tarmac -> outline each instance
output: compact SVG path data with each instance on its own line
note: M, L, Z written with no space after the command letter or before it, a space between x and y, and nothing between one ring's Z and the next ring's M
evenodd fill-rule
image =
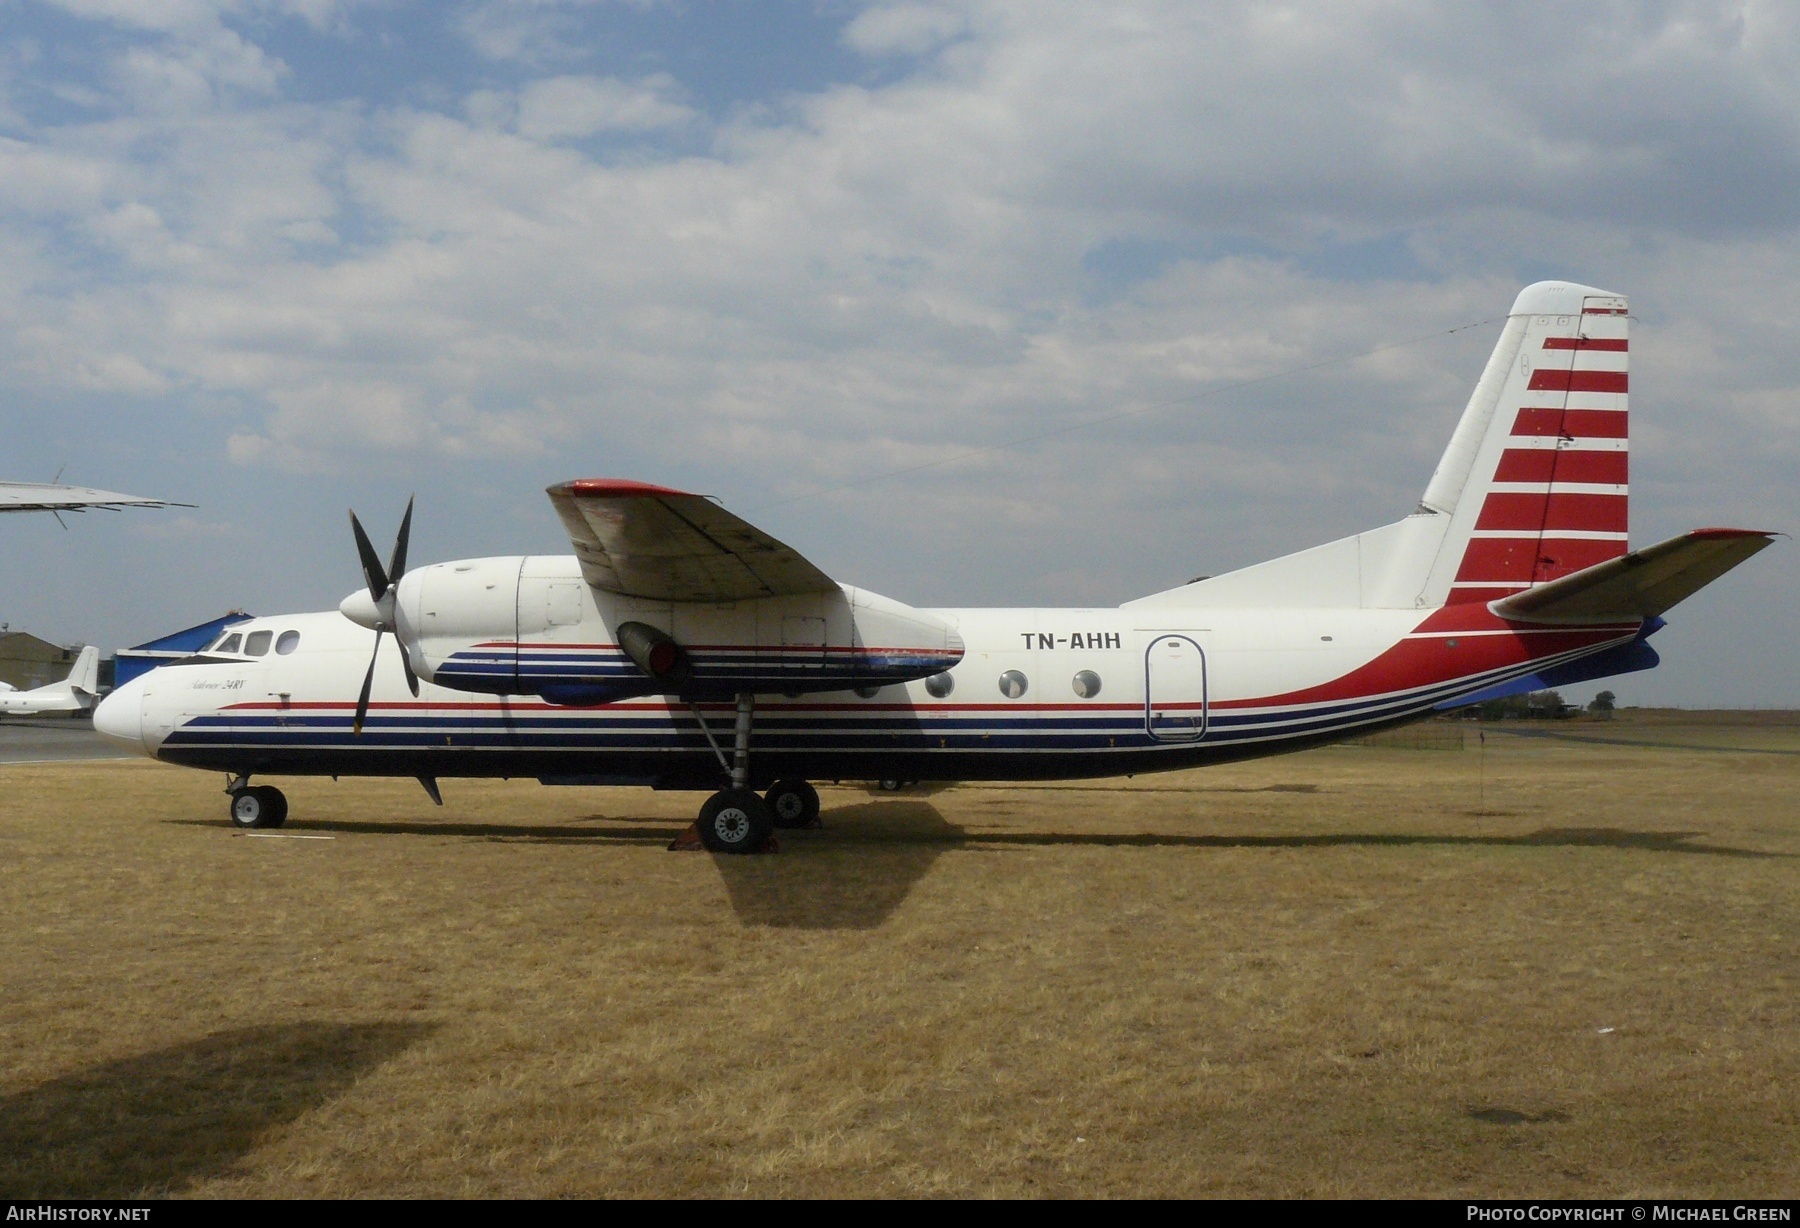
M84 716L78 719L62 718L34 718L0 720L0 764L16 764L90 760L128 759L132 756L101 738L92 727L91 718Z

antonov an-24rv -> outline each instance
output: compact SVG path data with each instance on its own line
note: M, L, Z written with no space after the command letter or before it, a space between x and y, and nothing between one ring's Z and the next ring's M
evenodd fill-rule
M1186 767L1289 751L1406 721L1474 698L1646 669L1658 659L1645 642L1666 610L1770 543L1768 532L1703 528L1632 553L1627 548L1627 302L1619 294L1547 281L1524 289L1416 511L1382 528L1106 609L919 609L833 580L795 551L703 497L637 482L589 478L549 488L574 556L479 558L405 569L410 506L386 569L351 515L367 584L333 611L236 623L202 653L138 677L101 702L94 723L108 738L165 761L230 773L231 819L242 827L280 825L287 807L278 789L248 784L252 774L414 775L436 799L439 776L536 776L548 783L630 783L715 791L700 810L697 835L713 851L760 850L776 827L816 824L818 798L808 779L959 780L1099 777Z

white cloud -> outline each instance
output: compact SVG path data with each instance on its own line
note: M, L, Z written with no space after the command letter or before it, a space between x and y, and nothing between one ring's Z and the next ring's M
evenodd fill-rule
M865 10L846 26L842 37L846 44L865 54L877 56L916 56L935 50L968 30L969 18L966 6L915 2L880 4Z
M555 5L471 9L464 35L531 79L458 92L460 111L286 101L282 57L222 25L223 4L175 6L121 62L129 113L0 140L0 367L15 387L219 396L243 408L220 447L239 465L355 472L542 453L575 472L633 464L647 477L702 482L746 507L1499 314L1523 280L1555 272L1629 291L1640 314L1638 481L1645 522L1779 518L1800 502L1800 366L1800 125L1795 20L1778 7L1219 6L1146 3L1097 6L879 4L847 23L843 41L865 55L925 57L887 85L837 87L708 127L673 75L573 75ZM1404 512L1418 493L1485 353L1486 338L1467 335L981 457L771 513L852 578L905 591L923 575L942 598L1107 600ZM1394 257L1349 274L1330 263L1360 240L1390 242ZM629 155L587 153L572 140L633 133ZM1209 527L1174 544L1121 525ZM1127 270L1115 253L1134 244L1154 256Z
M589 137L605 132L640 132L680 127L697 120L697 112L673 99L678 87L668 74L656 74L635 83L611 78L561 76L532 82L521 93L517 106L516 130L528 139L549 141Z

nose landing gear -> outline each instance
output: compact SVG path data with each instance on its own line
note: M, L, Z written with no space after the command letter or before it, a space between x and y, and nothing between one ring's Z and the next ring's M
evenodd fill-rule
M287 799L280 790L272 786L249 786L245 783L235 783L235 787L228 790L231 800L229 814L233 826L242 829L278 828L285 822L288 811ZM246 778L237 778L241 782Z

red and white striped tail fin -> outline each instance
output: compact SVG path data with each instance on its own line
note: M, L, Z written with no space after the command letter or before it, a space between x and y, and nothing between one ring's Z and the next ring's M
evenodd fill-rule
M1527 287L1516 301L1500 341L1426 495L1420 510L1451 517L1427 588L1425 604L1484 603L1509 596L1628 552L1628 317L1624 297L1571 283L1547 282Z

